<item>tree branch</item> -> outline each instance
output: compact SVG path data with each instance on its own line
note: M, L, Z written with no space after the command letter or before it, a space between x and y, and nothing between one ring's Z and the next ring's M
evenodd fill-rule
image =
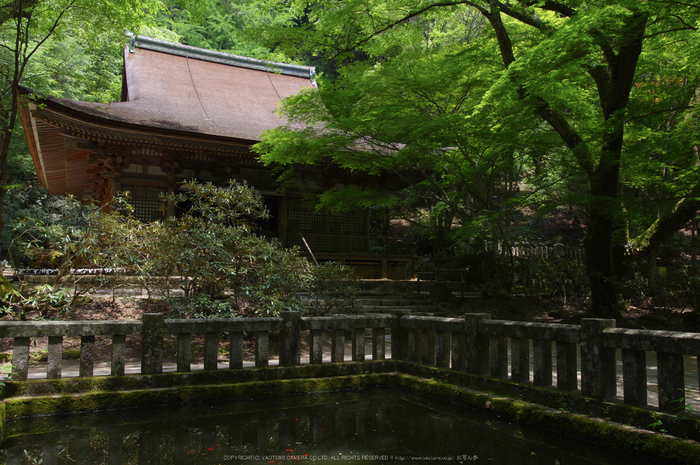
M672 112L680 110L694 109L694 105L690 105L686 106L673 107L657 110L652 112L641 115L626 119L625 123L633 121L657 114L671 111Z
M397 20L392 21L377 29L367 36L352 44L348 44L345 48L341 49L329 59L334 60L340 56L341 54L349 52L366 43L385 32L395 27L432 9L461 5L466 5L471 6L483 13L486 11L482 7L471 1L459 0L461 1L447 2L438 2L430 4L418 10L409 13Z

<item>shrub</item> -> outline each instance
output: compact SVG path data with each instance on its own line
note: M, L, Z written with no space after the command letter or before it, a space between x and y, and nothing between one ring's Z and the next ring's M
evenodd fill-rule
M307 312L313 315L338 314L354 314L362 312L362 308L356 300L356 296L359 290L359 285L352 269L337 262L327 262L313 267L307 287L311 299Z

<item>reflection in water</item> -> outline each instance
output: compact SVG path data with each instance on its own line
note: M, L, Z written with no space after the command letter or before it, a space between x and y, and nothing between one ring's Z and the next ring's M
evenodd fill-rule
M8 438L3 445L7 464L205 464L251 464L304 462L318 464L361 463L428 463L539 464L639 463L643 462L548 433L530 431L448 404L393 390L375 390L359 392L158 408L136 411L119 411L22 420L8 424Z

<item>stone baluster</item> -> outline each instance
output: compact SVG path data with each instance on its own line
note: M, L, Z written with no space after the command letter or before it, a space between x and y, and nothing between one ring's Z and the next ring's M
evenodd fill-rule
M49 336L48 341L47 379L60 379L62 375L62 358L63 352L62 348L63 336Z
M255 367L267 367L269 364L269 331L257 331L255 337Z
M331 349L331 363L339 363L344 361L345 343L345 329L335 329L331 331L332 348Z
M419 353L416 346L416 332L421 330L417 330L414 328L405 329L406 333L406 349L407 347L406 356L407 361L416 362L418 361Z
M279 358L281 366L294 366L300 364L301 330L301 313L297 311L286 311L280 313L283 321L283 327L280 336L280 351Z
M583 395L602 399L606 399L616 394L616 381L615 348L604 347L603 342L604 329L615 328L615 319L581 319L581 373L582 378L581 391Z
M112 344L111 348L112 350L111 359L111 376L122 376L125 374L126 356L126 335L112 335Z
M490 366L491 376L501 378L508 378L508 360L507 341L507 337L490 337L490 350L491 354L490 359Z
M379 328L372 328L372 360L385 360L385 328L381 327Z
M450 336L450 332L444 331L437 331L436 334L436 348L435 352L436 356L436 366L442 368L448 368L450 365L451 349Z
M431 366L436 366L436 331L429 330L425 332L427 336L423 339L427 339L424 344L425 348L423 351L423 364Z
M28 375L30 337L15 337L13 341L12 375L12 379L20 381L26 380Z
M177 372L190 372L191 356L191 333L178 333L177 342Z
M666 412L675 413L682 412L685 407L685 391L683 355L672 353L657 352L658 376L659 410Z
M408 346L408 330L401 325L401 317L410 315L410 310L404 309L400 309L393 312L397 318L391 328L392 354L392 359L397 360L402 360L406 361L409 359Z
M552 386L552 342L549 340L533 340L533 384L539 386Z
M352 361L365 361L365 327L362 328L354 328L351 335L352 341Z
M310 335L311 341L310 346L310 364L321 364L323 356L323 331L321 330L314 329L310 331Z
M646 363L646 352L641 350L627 349L622 349L623 377L623 383L624 403L637 406L647 406L647 386Z
M451 369L459 371L465 371L466 367L466 337L464 332L453 332L451 335L451 344L452 360Z
M488 375L490 368L490 338L479 334L478 329L478 325L480 321L490 319L490 314L485 314L465 314L465 321L466 353L466 368L468 373L480 375Z
M418 363L422 363L424 358L425 344L425 338L427 331L422 329L414 329L414 346L413 355L411 361Z
M529 382L530 378L530 368L529 351L530 341L526 338L515 338L511 338L511 379L516 382Z
M79 367L79 377L93 377L94 357L95 335L89 335L87 336L81 336L80 356Z
M218 333L214 332L205 332L204 349L204 370L209 371L218 369Z
M229 335L229 369L239 369L243 368L243 352L244 333L241 331L232 331Z
M142 318L141 343L142 348L141 369L141 373L145 375L162 373L163 357L163 345L165 330L164 316L159 313L143 313Z
M576 348L576 344L564 342L556 342L557 372L557 388L566 391L576 391L578 388L577 363Z

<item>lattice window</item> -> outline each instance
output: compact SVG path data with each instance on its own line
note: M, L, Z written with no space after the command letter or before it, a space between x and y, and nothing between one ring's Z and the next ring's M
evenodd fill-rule
M315 252L345 253L350 252L360 252L365 250L367 246L366 241L361 240L358 236L365 236L363 213L351 213L335 214L325 218L323 214L314 212L305 208L299 198L288 198L288 245L295 245L305 248L299 233L303 234L310 248Z
M351 212L347 213L333 214L330 219L330 226L331 232L337 234L359 236L364 235L364 222L362 213Z
M130 192L129 201L134 208L134 216L139 220L143 222L150 222L165 218L162 210L163 202L160 196L165 194L165 190L161 188L146 186L122 186L122 192Z
M288 226L289 230L296 231L316 233L324 233L324 229L323 215L310 210L303 207L301 199L295 198L288 198Z

